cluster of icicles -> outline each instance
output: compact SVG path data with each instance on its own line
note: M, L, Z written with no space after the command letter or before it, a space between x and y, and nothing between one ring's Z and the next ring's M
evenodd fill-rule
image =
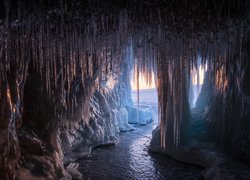
M22 70L30 68L39 73L43 86L41 87L48 97L54 99L60 96L61 100L68 109L73 108L68 106L75 106L78 97L68 95L72 89L73 82L80 79L82 86L87 89L90 84L97 79L102 80L114 69L118 69L121 61L121 53L126 47L124 44L126 37L126 16L118 15L119 22L116 27L117 31L108 29L108 19L98 19L94 15L90 18L81 20L75 19L63 13L50 11L47 15L41 14L37 16L31 16L26 19L12 23L10 28L3 29L2 36L2 42L5 46L0 46L0 87L3 80L7 80L9 73L15 71L18 75Z
M247 75L247 69L249 65L247 58L247 46L248 42L247 35L247 31L243 22L237 25L233 25L228 29L215 33L205 34L200 37L187 39L171 37L166 37L166 33L162 29L158 31L157 36L153 42L147 40L150 39L148 31L142 32L134 41L135 64L134 77L137 78L137 88L139 89L139 71L143 74L150 84L152 80L152 70L155 74L156 78L156 83L158 90L159 112L161 136L161 144L163 148L171 147L175 147L188 141L189 131L188 133L190 113L190 106L188 102L192 69L196 69L197 73L197 81L199 87L200 83L199 66L207 67L207 76L213 87L215 94L219 94L224 97L225 108L224 117L231 116L227 114L240 113L243 117L247 110L244 106L247 100L241 90L244 77ZM237 102L232 101L234 92L238 95ZM228 102L235 102L236 105L227 106ZM145 40L140 37L147 37ZM231 84L227 84L230 80ZM231 124L232 128L235 125ZM237 107L237 111L234 111ZM225 119L221 121L227 121ZM139 102L139 94L138 99Z
M125 10L116 14L108 15L92 14L87 18L78 19L66 14L62 10L39 15L32 16L19 22L13 23L9 29L5 28L1 34L6 34L1 39L5 45L0 47L0 83L7 79L8 74L13 71L17 73L31 66L39 73L44 85L42 87L49 97L53 98L57 96L58 88L62 99L66 106L73 104L71 101L79 97L68 99L72 83L76 77L81 76L81 82L83 86L88 86L89 81L94 78L96 73L102 78L115 69L119 69L122 59L122 55L132 43L134 64L137 69L137 76L140 71L149 82L153 81L152 76L152 71L154 71L159 95L159 111L161 134L161 143L164 149L167 145L174 146L178 146L182 141L182 133L186 127L186 117L188 106L188 92L190 81L190 72L193 67L198 68L197 58L200 56L202 65L208 64L208 71L212 72L210 78L216 78L214 81L217 87L225 87L227 82L228 74L233 73L231 69L230 63L235 63L242 66L244 45L247 41L244 28L244 22L240 23L236 26L232 25L227 29L221 32L213 33L206 33L196 38L187 36L185 37L174 37L167 31L163 19L158 20L161 24L155 25L150 23L144 28L137 26L136 21L129 20L129 13ZM232 58L238 53L237 61Z

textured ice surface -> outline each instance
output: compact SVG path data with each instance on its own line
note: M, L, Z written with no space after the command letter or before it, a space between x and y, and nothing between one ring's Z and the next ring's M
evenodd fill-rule
M120 131L129 131L133 129L134 129L128 122L128 113L127 109L123 107L124 108L118 109L113 109L113 116L115 120L117 123L118 127Z
M134 104L134 106L132 107L127 107L129 114L129 123L137 123L143 125L158 119L158 105L157 90L155 89L145 89L139 91L139 105L138 107L137 95L137 91L132 91L132 97ZM139 106L139 111L138 109Z
M109 77L107 84L101 85L103 86L101 90L96 90L92 97L91 95L88 122L83 121L75 123L68 129L61 129L61 142L64 155L64 162L67 163L71 162L90 153L93 147L110 144L114 144L118 142L118 135L119 131L128 131L136 129L131 125L129 123L128 112L125 107L134 105L132 103L131 94L127 84L122 81L116 82L117 77Z
M138 111L138 108L134 106L129 106L127 107L129 115L129 120L128 122L132 124L138 124L143 125L148 124L148 123L153 121L154 116L153 111L153 109L146 106L147 107L140 107Z

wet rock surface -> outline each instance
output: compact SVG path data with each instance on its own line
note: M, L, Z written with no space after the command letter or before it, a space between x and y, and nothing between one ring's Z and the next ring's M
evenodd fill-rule
M136 130L131 132L121 133L120 136L120 141L117 145L113 146L106 146L94 149L92 154L87 157L78 160L77 162L80 164L78 169L83 175L84 179L89 179L93 180L102 179L102 180L109 179L131 179L135 180L140 179L148 179L152 180L157 179L203 179L200 168L173 160L172 158L159 154L153 154L148 152L148 147L151 137L151 132L153 128L156 124L150 124L146 126L138 126Z

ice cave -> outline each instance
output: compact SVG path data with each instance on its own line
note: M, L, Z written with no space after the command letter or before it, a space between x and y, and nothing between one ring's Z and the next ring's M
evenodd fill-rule
M68 180L72 179L95 180L130 180L200 179L213 180L229 179L233 180L250 179L250 0L35 0L0 0L0 180Z

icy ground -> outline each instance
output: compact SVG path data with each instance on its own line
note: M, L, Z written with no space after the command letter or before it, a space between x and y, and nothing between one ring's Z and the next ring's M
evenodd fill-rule
M94 149L92 154L87 157L78 160L77 162L80 164L78 169L83 175L84 179L95 180L129 180L127 179L136 180L153 180L178 179L182 180L189 179L202 179L201 171L198 167L185 164L176 161L166 156L158 154L150 154L147 149L151 138L151 132L156 122L148 124L147 126L139 126L136 131L123 133L120 134L120 141L117 145L113 146L107 146Z
M153 109L154 117L153 123L148 124L145 126L136 125L136 130L131 132L120 133L120 142L114 146L105 146L94 149L92 154L88 156L78 160L79 166L78 170L83 174L84 179L93 180L129 180L127 179L136 180L148 180L181 179L202 179L201 171L198 167L185 164L176 161L166 156L158 154L150 154L147 149L151 139L151 133L157 124L157 94L155 90L144 90L140 92L140 107L148 109ZM136 99L136 92L133 92L133 99Z

